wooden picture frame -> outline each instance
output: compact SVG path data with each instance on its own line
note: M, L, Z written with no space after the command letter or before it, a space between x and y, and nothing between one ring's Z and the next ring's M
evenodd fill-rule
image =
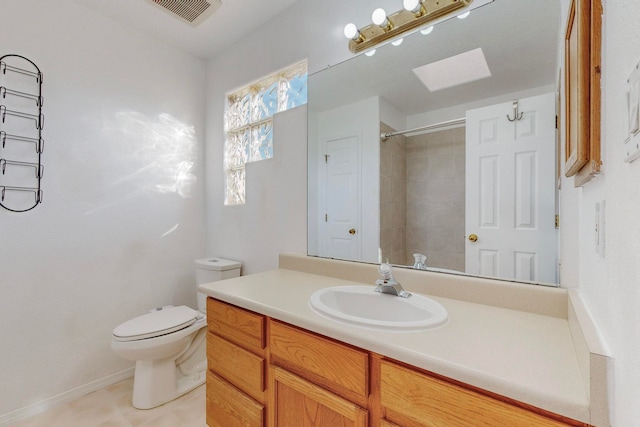
M575 176L573 185L580 186L591 180L600 170L601 163L600 146L600 82L602 5L600 0L571 0L565 36L565 73L564 78L565 86L565 156L564 172L567 177Z

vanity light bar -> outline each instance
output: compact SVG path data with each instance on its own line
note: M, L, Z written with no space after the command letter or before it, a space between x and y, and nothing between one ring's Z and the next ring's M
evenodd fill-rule
M365 26L352 35L349 41L349 48L351 52L358 53L371 48L383 42L396 38L402 34L419 28L430 22L468 6L475 0L421 0L421 13L403 9L387 16L388 25L384 26L375 23Z

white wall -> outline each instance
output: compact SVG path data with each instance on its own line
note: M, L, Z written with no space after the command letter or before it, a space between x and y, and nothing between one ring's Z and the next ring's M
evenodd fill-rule
M306 122L307 110L306 105L278 114L274 117L274 157L268 160L248 163L246 167L246 204L242 206L228 206L234 220L227 225L233 227L233 233L244 238L244 243L248 244L247 252L251 254L249 268L259 271L265 271L278 265L278 255L283 252L291 252L306 253L306 242L307 224L306 220L307 168ZM244 257L231 254L229 258L245 261ZM242 274L247 274L247 268L243 265ZM227 231L222 224L220 232ZM228 252L216 251L215 253L222 254Z
M562 286L578 288L610 348L614 363L613 391L614 395L612 424L619 427L637 426L640 419L640 225L638 220L640 209L640 161L630 164L623 162L622 146L627 134L626 80L640 58L640 27L637 22L640 15L640 2L632 0L603 0L604 14L602 81L602 147L603 167L601 175L581 189L573 189L573 179L563 179L561 223L562 227ZM596 253L593 234L596 201L606 200L605 229L605 254L603 258Z
M27 213L14 213L0 209L0 425L8 413L134 366L132 362L119 359L110 349L111 330L120 323L157 305L195 303L193 259L205 255L202 151L205 103L205 63L131 30L69 0L1 0L0 54L19 53L34 61L44 73L44 203ZM179 195L175 187L177 167L186 167ZM190 171L188 162L196 162Z
M407 129L407 117L387 101L381 97L379 98L380 104L380 121L386 124L392 128L396 130L403 130Z

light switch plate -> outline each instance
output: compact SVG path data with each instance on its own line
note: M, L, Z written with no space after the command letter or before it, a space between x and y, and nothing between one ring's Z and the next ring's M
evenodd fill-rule
M625 162L630 163L634 161L640 157L640 136L635 136L627 139L624 143L624 158Z

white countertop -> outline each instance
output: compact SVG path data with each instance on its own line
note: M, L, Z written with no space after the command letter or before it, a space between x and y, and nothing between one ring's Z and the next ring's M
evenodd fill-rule
M200 291L215 298L350 344L513 399L583 422L589 422L589 403L580 371L567 320L563 319L439 297L430 297L447 308L450 321L435 329L418 332L384 332L366 329L329 320L314 312L309 305L309 297L314 291L331 286L356 285L373 286L362 283L283 269L201 285Z

